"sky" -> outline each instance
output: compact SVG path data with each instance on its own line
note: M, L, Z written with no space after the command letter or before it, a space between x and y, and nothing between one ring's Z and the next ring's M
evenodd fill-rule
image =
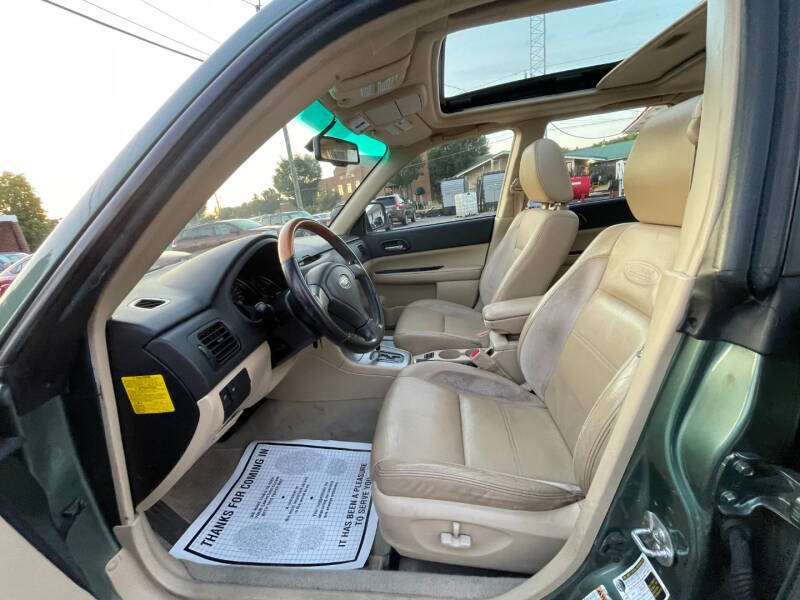
M619 60L629 55L698 4L698 0L615 0L609 2L549 13L545 17L545 72L550 73ZM445 96L451 96L472 90L525 78L530 73L530 19L526 17L461 31L448 36L445 46L445 63L444 74ZM547 135L562 146L572 148L589 145L601 139L617 135L642 111L633 109L554 123L561 131L549 126Z
M115 156L200 63L112 31L39 0L1 0L0 5L0 67L4 82L0 102L0 170L24 174L34 187L50 217L63 218ZM203 59L256 12L251 0L52 0L63 5ZM637 0L617 0L611 4L580 9L589 12L577 19L567 11L547 16L547 63L555 69L570 68L574 60L637 46L659 30L677 16L686 12L697 0L672 0L668 3ZM446 63L461 87L481 86L503 74L501 81L511 80L528 65L528 19L524 19L464 38L469 50ZM274 166L286 153L281 132L263 145L217 192L219 203L226 207L248 201L254 192L270 187ZM620 114L591 117L557 125L576 136L608 136L621 130L638 112L626 110ZM298 153L308 140L308 132L293 122L288 128L294 152ZM547 133L564 146L574 147L592 142L553 131ZM511 146L508 134L501 132L489 137L494 152ZM458 47L458 36L450 36L447 49ZM158 8L183 21L188 27L161 13ZM576 56L574 40L581 41ZM330 174L326 164L322 176Z

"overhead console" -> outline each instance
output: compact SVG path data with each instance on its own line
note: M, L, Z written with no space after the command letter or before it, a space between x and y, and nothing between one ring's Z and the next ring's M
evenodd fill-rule
M420 85L403 89L386 97L359 106L357 110L348 112L346 124L348 128L357 133L368 132L378 135L384 139L406 135L430 135L430 130L418 116L428 102L424 87Z

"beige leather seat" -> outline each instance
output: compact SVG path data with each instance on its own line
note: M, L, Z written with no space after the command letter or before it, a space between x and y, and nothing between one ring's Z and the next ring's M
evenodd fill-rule
M678 105L653 118L641 132L627 164L625 185L630 206L639 222L612 226L599 235L566 274L548 291L523 328L518 356L526 384L522 387L497 375L465 366L440 362L419 363L403 370L391 387L381 410L372 451L373 495L383 536L400 554L429 560L531 573L550 560L569 536L628 389L644 345L661 276L674 262L693 164L694 146L686 135L698 98Z
M543 294L566 257L574 241L578 226L578 217L569 210L562 210L572 199L572 187L560 147L550 139L539 139L523 150L520 166L520 180L527 198L542 203L542 208L525 209L514 219L507 232L487 261L479 285L479 300L475 308L440 300L419 300L408 305L401 314L394 331L394 344L416 355L432 350L475 347L485 345L486 337L478 336L485 328L480 309L487 304L500 301Z

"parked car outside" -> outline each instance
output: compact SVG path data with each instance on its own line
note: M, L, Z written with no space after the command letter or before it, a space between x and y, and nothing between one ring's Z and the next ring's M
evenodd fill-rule
M0 271L4 270L13 264L29 255L28 253L20 252L5 252L0 254Z
M311 218L316 221L322 224L326 224L329 216L329 212L321 212L312 215Z
M416 209L414 203L406 200L397 194L393 194L388 196L380 196L374 200L384 205L388 216L394 222L406 225L416 221Z
M293 219L299 217L310 218L314 218L310 213L304 210L294 210L296 211L291 211L266 215L262 216L262 222L264 225L277 226L281 226Z
M172 244L171 249L189 252L196 252L205 250L244 236L262 233L268 230L252 219L230 219L188 227L182 231Z
M29 262L31 255L24 255L21 259L4 268L0 274L0 296L2 296L20 272L24 269L25 265Z
M333 220L341 211L344 205L344 203L334 206L328 214L326 225L329 226Z

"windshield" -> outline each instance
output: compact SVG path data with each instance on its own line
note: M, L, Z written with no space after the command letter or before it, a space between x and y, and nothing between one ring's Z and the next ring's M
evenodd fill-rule
M387 151L385 143L366 135L354 133L338 122L334 122L334 115L319 102L315 101L277 132L249 157L212 195L175 238L167 252L180 252L192 256L238 238L265 233L277 234L286 223L297 217L311 218L312 214L321 214L326 222L333 208L347 201ZM359 146L360 163L340 167L316 160L311 152L311 139L323 132L328 136L347 140ZM169 262L163 253L159 260Z

